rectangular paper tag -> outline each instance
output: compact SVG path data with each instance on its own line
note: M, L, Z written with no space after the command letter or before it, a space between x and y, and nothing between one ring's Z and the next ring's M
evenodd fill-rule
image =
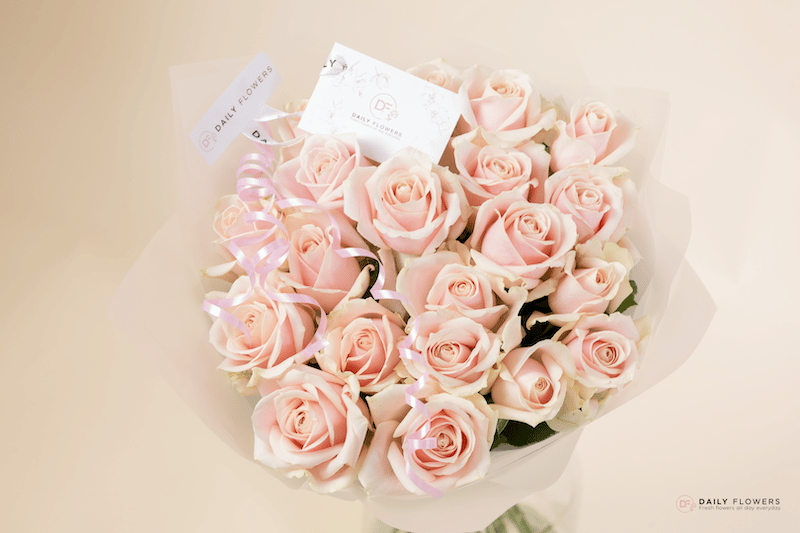
M237 77L234 81L212 105L190 134L190 138L209 165L213 164L236 137L252 120L258 116L261 108L280 83L280 78L271 62L264 53L260 52Z
M459 118L456 94L415 76L336 43L321 73L298 127L311 133L337 134L347 132L356 132L362 154L381 163L404 147L412 147L429 155L434 163L439 161Z

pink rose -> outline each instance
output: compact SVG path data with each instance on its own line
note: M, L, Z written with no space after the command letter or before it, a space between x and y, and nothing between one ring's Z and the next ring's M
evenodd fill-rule
M315 298L327 314L347 296L360 298L369 286L369 270L362 270L356 257L342 257L336 253L333 243L333 229L327 213L315 212L296 212L285 217L284 223L289 233L290 246L288 257L289 272L275 272L275 276L298 292Z
M508 322L516 316L528 293L523 290L506 291L500 278L486 273L476 267L469 264L469 249L459 243L454 245L458 251L440 250L432 254L407 260L403 269L397 276L397 290L408 297L410 304L407 309L412 318L423 312L446 309L474 320L491 331L499 333Z
M454 139L454 159L461 183L470 206L478 207L485 201L496 196L502 192L514 190L532 202L540 201L543 196L543 185L548 176L550 157L543 145L530 141L516 148L501 147L491 143L492 136L484 135L480 128Z
M615 163L633 149L637 127L620 113L615 115L605 104L594 101L580 101L571 108L569 124L560 120L556 122L557 134L551 145L551 167L554 172L576 164L586 164L609 165Z
M302 116L289 116L274 121L273 131L276 133L276 139L285 142L302 136L307 133L298 127ZM308 99L300 99L288 103L283 106L283 110L288 113L296 113L305 111L306 107L308 103Z
M552 311L559 314L578 313L602 313L608 310L613 312L631 291L628 279L628 273L633 265L629 252L613 243L606 243L607 254L597 240L593 239L582 245L578 245L574 251L568 253L565 266L555 291L548 295L548 302Z
M372 299L355 299L347 302L328 316L328 324L325 338L327 343L321 352L317 354L316 359L322 369L330 373L342 376L352 373L358 381L363 392L374 393L398 381L399 377L395 370L400 361L399 343L406 337L404 330L405 324L401 318Z
M394 385L367 399L376 426L376 430L367 452L359 477L367 493L372 496L414 493L420 495L426 494L413 483L406 470L406 457L410 461L412 472L426 483L441 491L462 486L486 476L490 462L490 449L498 417L479 394L464 399L446 393L433 395L424 400L430 415L430 430L422 437L434 439L437 445L434 449L413 451L404 447L405 438L422 429L428 420L418 410L410 410L403 400L406 386Z
M400 253L417 256L433 252L444 240L457 238L466 226L466 198L456 176L446 169L432 163L426 155L412 149L404 149L376 168L360 168L353 172L345 187L345 214L357 222L357 230L368 241L380 248L390 248Z
M536 287L551 267L563 267L567 253L576 243L577 233L574 221L551 205L531 203L516 192L505 192L486 202L478 209L474 231L468 243L473 249L471 253L476 265L483 270L503 277L510 284L521 283L523 287L530 289Z
M280 193L285 196L313 200L329 211L341 212L343 208L343 184L355 168L370 166L369 162L361 155L355 134L342 134L335 136L316 134L305 137L302 143L281 148L281 163L276 169L273 179Z
M594 420L600 411L613 396L617 389L609 389L598 392L595 387L587 387L574 380L567 388L563 403L557 415L545 423L553 430L561 432L570 431Z
M576 367L576 380L585 386L601 389L618 388L632 380L639 363L638 344L642 338L637 326L629 316L618 313L610 315L601 314L591 315L584 315L573 325L564 327L568 332L556 334L556 339L569 348Z
M461 71L441 58L408 69L407 72L436 85L449 90L453 92L457 92L461 84Z
M243 304L226 309L247 326L249 333L249 341L242 331L220 318L216 319L210 328L210 343L226 358L218 368L228 372L240 372L259 368L264 369L263 377L273 377L279 375L289 366L299 362L297 356L311 340L315 332L314 313L307 306L273 301L262 287L257 287ZM247 293L250 288L250 281L245 275L234 282L226 295L214 294L209 296L218 297L233 298ZM277 288L269 292L280 292Z
M359 461L369 424L366 406L359 396L358 384L355 379L345 380L310 367L297 365L291 368L279 379L261 381L259 387L263 397L254 408L252 420L255 437L255 460L290 477L306 477L312 490L322 493L331 493L344 489L355 480Z
M624 235L632 219L636 192L635 184L623 177L627 170L623 168L605 167L590 165L578 165L556 172L545 181L545 202L555 205L560 211L571 216L578 228L578 242L583 243L593 237L603 242L607 241L616 242Z
M555 109L542 110L540 97L533 87L529 76L518 70L493 70L477 65L465 71L463 75L464 80L459 90L462 118L459 128L460 134L480 127L495 134L504 141L515 144L531 138L540 131L550 129L558 116Z
M228 195L218 199L213 225L216 238L214 242L221 256L228 260L226 264L206 269L206 274L213 277L218 277L233 272L239 275L245 274L243 268L239 265L228 247L234 239L239 239L241 250L247 258L253 258L261 248L272 242L276 239L284 236L283 232L274 227L272 223L264 221L246 222L247 213L262 211L269 204L253 203L247 203L241 200L238 195ZM279 219L283 217L281 213L273 206L269 213Z
M413 378L420 379L427 369L431 381L439 384L443 390L451 394L464 397L483 391L487 391L496 376L495 366L500 356L501 340L499 336L489 331L473 320L453 313L447 310L423 313L417 317L418 334L412 346L422 355L424 362L420 363L410 359L402 359L406 369Z
M543 340L532 346L516 348L505 356L501 364L501 371L491 390L494 406L500 418L519 421L533 426L553 418L558 414L565 397L567 387L571 381L564 369L574 369L569 350L563 344L548 340Z

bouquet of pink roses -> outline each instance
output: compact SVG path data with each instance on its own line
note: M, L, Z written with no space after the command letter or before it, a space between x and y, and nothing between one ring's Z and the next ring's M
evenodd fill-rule
M501 445L526 446L589 422L612 396L635 378L650 321L622 314L635 304L636 285L630 274L640 255L626 233L634 218L637 192L626 168L614 165L633 148L636 129L622 114L597 101L581 100L564 110L542 98L525 72L472 67L462 72L441 60L412 68L410 72L457 94L460 118L440 162L413 148L402 149L381 162L366 158L355 133L306 133L297 125L306 101L286 105L287 114L263 126L282 146L276 159L269 148L245 157L238 173L237 193L220 198L214 220L215 243L226 260L205 273L233 280L229 290L209 292L204 308L215 316L209 340L224 359L220 365L241 393L261 396L252 413L256 460L286 476L305 479L315 492L363 491L368 497L440 494L485 478L492 462L492 449ZM365 81L383 90L388 81L374 78Z
M364 135L302 127L315 109L314 99L287 103L279 118L246 130L276 138L279 150L238 137L212 168L187 140L201 115L243 64L236 60L173 67L172 78L183 204L180 211L152 240L121 284L110 315L211 430L239 454L262 463L289 487L306 486L342 499L358 499L382 521L409 531L457 532L480 529L523 498L554 483L565 469L585 423L623 404L679 367L700 340L714 308L684 256L690 227L687 201L657 181L657 164L668 105L663 93L541 84L538 93L525 73L476 67L462 71L438 60L410 70L456 100L455 124L438 108L442 94L424 89L420 107L428 116L417 121L442 134L447 148L436 155L395 124L408 117L387 98L376 99L377 127L368 116L347 117L415 149L396 147L380 155ZM352 60L349 67L318 79L343 84L359 98L388 86L385 71L360 69ZM617 108L642 125L633 146L634 129ZM309 89L290 84L286 100ZM212 227L209 208L221 195ZM208 344L208 318L201 305L214 316ZM321 114L336 115L338 101ZM649 333L645 315L655 317ZM203 139L214 144L213 128Z

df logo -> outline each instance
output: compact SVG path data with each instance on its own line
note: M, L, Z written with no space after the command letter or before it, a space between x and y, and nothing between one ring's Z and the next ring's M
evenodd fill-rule
M204 131L200 136L199 141L200 146L203 150L207 152L211 151L214 147L217 141L216 134L208 131Z
M390 120L398 116L396 101L391 95L384 93L374 96L370 103L370 111L378 120Z
M688 513L692 511L696 508L696 505L691 497L687 495L683 495L678 498L676 502L676 506L678 510L684 513Z

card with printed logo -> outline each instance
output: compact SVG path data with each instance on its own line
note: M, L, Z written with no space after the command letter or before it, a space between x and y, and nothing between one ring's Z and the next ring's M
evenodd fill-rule
M191 132L190 139L208 164L213 164L233 141L252 120L259 115L264 103L280 84L280 78L271 62L262 51L256 56L214 103Z
M434 163L439 161L460 116L457 104L457 94L403 71L336 43L322 70L320 77L298 127L310 133L338 134L352 131L357 135L362 153L373 160L383 162L404 147L412 147L429 155Z

